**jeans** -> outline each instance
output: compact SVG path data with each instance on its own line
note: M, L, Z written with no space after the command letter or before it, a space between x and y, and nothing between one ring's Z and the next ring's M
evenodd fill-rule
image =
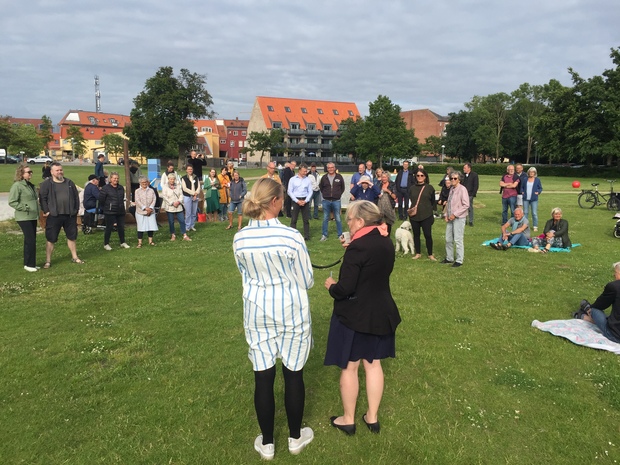
M198 199L194 200L192 197L184 196L183 201L185 209L185 222L187 229L193 228L195 224L197 215Z
M313 209L314 209L313 213L313 217L314 219L318 219L319 209L319 203L321 203L321 192L319 191L314 191L312 196L311 201L313 204Z
M538 200L532 201L524 200L523 203L524 217L528 219L528 215L530 207L531 207L532 213L532 223L533 227L538 227Z
M514 212L516 205L516 196L512 196L514 197L502 198L502 225L506 223L508 220L507 211L509 207L511 211L511 217L514 216Z
M227 221L228 208L228 204L226 203L220 203L220 220L223 221Z
M341 206L341 200L329 200L323 199L322 203L323 211L323 216L322 235L326 237L328 236L328 227L330 215L333 212L336 224L338 238L342 235Z
M470 196L469 197L469 206L468 210L469 218L468 220L471 225L473 225L474 219L474 197Z
M457 218L454 220L446 223L446 259L449 261L455 261L462 264L464 257L464 232L466 220L466 216L462 218ZM456 260L454 257L454 248L456 245Z
M590 315L593 320L595 325L600 329L602 333L605 337L613 342L620 343L620 339L619 339L611 332L607 323L607 318L606 314L602 311L595 308L591 308Z
M180 230L182 235L186 235L186 228L184 212L180 211L178 212L167 212L168 222L169 226L169 230L171 235L175 234L174 222L175 216L180 225Z
M509 239L505 242L509 242L513 245L521 246L525 246L529 244L529 240L528 239L523 233L518 233L509 237ZM501 237L501 231L500 233L500 239Z

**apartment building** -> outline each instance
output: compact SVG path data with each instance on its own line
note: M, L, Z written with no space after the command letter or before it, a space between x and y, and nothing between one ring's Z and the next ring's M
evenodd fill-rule
M439 137L445 136L446 127L449 122L449 118L438 114L428 109L422 109L420 110L410 110L401 112L400 115L402 117L406 124L407 129L412 129L415 131L415 135L421 144L425 144L427 137L433 135Z

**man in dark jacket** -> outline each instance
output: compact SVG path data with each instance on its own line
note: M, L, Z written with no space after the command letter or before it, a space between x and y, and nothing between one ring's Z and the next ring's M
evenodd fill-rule
M42 213L46 220L45 232L46 236L46 260L44 268L51 268L51 257L61 229L64 229L67 239L67 245L71 253L73 262L80 264L84 263L78 256L76 251L77 227L77 215L79 208L79 195L75 184L69 179L64 177L63 167L59 162L52 162L50 169L51 177L45 180L40 186L39 198Z
M409 188L414 183L414 179L412 170L409 170L409 162L405 161L403 164L403 169L398 173L394 184L395 184L398 206L399 219L403 220L407 219L407 213L409 198Z
M330 162L326 165L327 173L323 175L319 183L319 188L322 196L323 220L321 241L327 240L330 214L333 213L335 219L338 237L342 236L341 205L341 198L344 192L345 184L344 178L340 174L336 172L335 164Z
M193 168L193 174L198 178L201 183L203 179L203 171L202 167L207 165L206 159L205 159L203 154L199 154L194 150L190 151L190 156L187 161L187 165L191 165Z
M582 301L582 305L580 311L575 314L575 318L580 318L596 325L601 331L605 337L614 342L620 343L620 262L615 262L613 266L615 280L606 285L602 294L590 305L588 301ZM610 306L612 307L609 317L603 312Z
M469 225L473 227L474 217L473 200L476 196L479 186L479 181L478 174L472 171L471 163L465 163L463 168L464 178L462 183L467 189L469 197Z
M109 243L112 230L116 226L120 242L120 246L127 249L131 247L125 241L125 232L124 230L126 210L125 205L125 191L123 186L119 184L119 173L111 172L109 180L111 181L100 190L99 202L105 216L104 249L108 251L113 250Z
M287 193L288 189L288 185L291 178L295 177L295 171L296 164L295 160L290 162L285 164L285 168L282 172L281 180L284 187L285 197L283 206L285 217L291 218L292 201L290 197Z

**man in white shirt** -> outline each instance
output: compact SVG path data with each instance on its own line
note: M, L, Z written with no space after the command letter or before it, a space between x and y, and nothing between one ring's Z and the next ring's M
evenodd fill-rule
M304 238L307 242L310 238L309 213L310 203L313 193L311 181L307 176L308 170L306 165L302 164L297 175L290 179L288 186L287 193L291 200L292 205L291 218L291 222L290 226L295 230L299 213L301 212L304 226Z
M319 184L320 180L320 176L316 169L316 164L313 162L310 167L310 171L308 177L311 182L313 193L312 197L313 209L313 218L318 220L319 206L321 202L321 194Z

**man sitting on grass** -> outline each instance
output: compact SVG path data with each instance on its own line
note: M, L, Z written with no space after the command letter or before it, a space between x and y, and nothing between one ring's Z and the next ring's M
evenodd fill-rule
M530 232L528 219L524 217L523 209L517 207L514 212L514 217L511 217L501 228L501 240L490 245L497 250L506 250L514 245L525 246L529 244Z
M620 262L615 262L613 266L615 280L607 284L602 293L592 305L586 300L582 300L580 310L573 315L576 318L585 320L596 325L605 337L613 342L620 343ZM610 306L612 307L609 317L603 311Z

